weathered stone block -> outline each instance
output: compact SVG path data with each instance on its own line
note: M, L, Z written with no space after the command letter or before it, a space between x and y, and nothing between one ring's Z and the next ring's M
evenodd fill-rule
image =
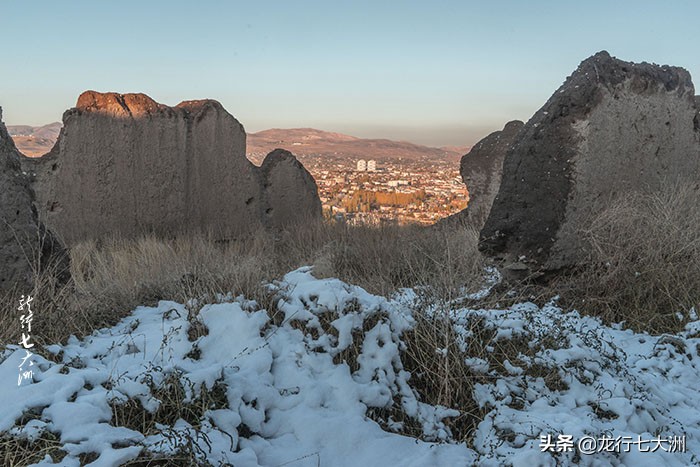
M685 180L696 181L700 173L700 135L697 122L698 110L690 75L682 68L625 62L612 57L606 52L600 52L582 63L541 109L524 126L504 159L501 185L481 235L480 249L488 253L527 263L531 269L554 270L575 265L586 257L586 246L580 233L592 215L599 212L615 197L634 190L649 191L662 189L667 183Z

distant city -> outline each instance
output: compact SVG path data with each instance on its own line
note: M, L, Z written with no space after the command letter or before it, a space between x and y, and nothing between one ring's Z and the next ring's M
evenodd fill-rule
M324 211L327 216L352 224L367 224L374 225L386 223L409 224L430 224L463 210L467 206L468 194L459 172L458 165L451 161L429 160L404 160L400 158L384 161L380 165L376 160L332 161L322 157L306 157L303 163L316 180Z
M272 129L247 135L247 157L256 164L261 164L266 154L276 148L284 148L292 151L316 181L326 217L350 224L432 224L465 208L468 200L467 189L459 173L460 158L470 150L469 146L453 147L427 147L408 142L383 139L366 139L309 128L292 129Z

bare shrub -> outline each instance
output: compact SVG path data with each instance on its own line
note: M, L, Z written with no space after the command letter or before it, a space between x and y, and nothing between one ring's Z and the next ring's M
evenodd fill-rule
M687 317L690 309L700 310L700 189L697 185L675 184L663 191L650 194L631 193L617 199L606 209L592 219L583 233L591 248L590 257L586 265L554 284L572 305L582 310L599 315L610 322L624 321L633 329L658 333L678 331L685 323L679 317L679 313Z
M462 227L431 229L414 226L350 226L332 223L310 223L279 231L261 231L253 235L222 242L203 234L191 234L169 239L147 236L134 240L116 238L84 242L73 247L70 252L71 279L66 282L56 281L56 270L36 271L33 291L36 317L32 335L40 344L64 341L71 334L84 336L101 327L112 325L139 305L154 305L162 299L185 303L191 299L216 301L218 294L244 295L259 302L263 308L274 309L274 301L263 285L300 266L313 265L317 276L332 276L363 287L373 293L389 294L403 287L424 286L445 297L458 295L466 284L477 283L482 271L482 259L476 248L477 233ZM24 291L19 290L4 298L0 307L0 343L12 343L19 337L19 319L16 312L17 300Z
M453 419L445 420L445 424L450 428L453 439L460 441L471 441L474 431L482 420L485 412L480 409L473 396L474 385L483 381L480 375L473 372L467 360L470 356L465 349L460 348L458 336L453 323L445 311L430 315L420 312L415 314L416 326L403 337L406 347L402 357L405 368L411 373L411 384L421 396L422 401L432 405L439 405L458 410L461 414Z

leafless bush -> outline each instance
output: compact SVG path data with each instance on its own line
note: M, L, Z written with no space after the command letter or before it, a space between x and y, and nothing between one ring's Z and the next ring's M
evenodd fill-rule
M592 250L587 264L555 285L574 306L614 322L624 321L633 329L654 332L672 332L681 329L685 321L678 316L687 316L691 309L700 310L700 188L696 185L679 184L669 186L665 191L651 194L631 193L616 200L605 210L593 218L583 233Z
M413 226L368 227L326 223L311 223L276 232L262 231L250 236L222 242L201 234L184 235L173 239L162 239L150 236L134 240L112 239L84 242L73 247L70 252L71 279L66 282L57 281L55 269L35 272L33 293L36 313L34 336L39 343L61 342L71 334L86 335L95 329L114 324L138 305L153 305L162 299L184 302L192 298L215 301L218 294L244 295L259 302L263 307L274 306L263 284L301 266L313 265L316 276L337 277L376 293L388 294L402 287L422 286L445 296L455 297L465 285L478 282L482 269L482 260L476 248L477 233L461 227L430 229ZM14 295L27 292L18 290L3 300L0 309L0 343L14 342L19 334L19 322Z

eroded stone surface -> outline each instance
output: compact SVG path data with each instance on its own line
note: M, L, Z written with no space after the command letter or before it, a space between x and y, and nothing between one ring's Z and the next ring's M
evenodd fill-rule
M316 184L312 176L290 152L283 149L276 149L267 155L261 167L266 202L265 215L265 222L270 226L279 228L292 223L298 223L318 218L322 215L322 206L319 198Z
M33 205L33 194L28 180L20 167L20 154L17 150L2 121L2 110L0 107L0 294L17 287L17 293L31 293L33 270L39 270L47 266L55 259L62 255L62 250L50 233L45 230L38 220L36 211ZM65 266L56 272L62 276L67 270Z
M485 222L501 183L503 161L508 150L512 145L518 133L525 123L516 120L507 123L503 129L490 134L481 140L471 149L469 153L462 157L460 165L460 173L469 193L469 203L463 214L469 223L477 228L481 228Z
M586 249L580 234L590 216L603 209L611 199L632 190L650 191L679 180L696 180L700 172L700 138L697 126L698 109L690 74L682 68L625 62L612 57L606 52L600 52L582 63L541 109L524 126L504 160L501 186L481 235L481 249L489 254L504 256L514 261L521 259L537 269L553 270L574 265L585 257Z
M164 235L193 230L210 232L220 238L251 231L265 224L265 212L268 208L261 169L254 166L245 156L245 133L242 125L215 100L186 101L174 107L165 106L142 94L100 93L89 91L81 95L75 108L68 110L63 117L64 127L54 148L48 155L25 163L36 173L37 203L48 224L70 245L85 239L116 235L131 237L148 232ZM286 186L291 190L309 190L308 184L296 185L290 182Z

